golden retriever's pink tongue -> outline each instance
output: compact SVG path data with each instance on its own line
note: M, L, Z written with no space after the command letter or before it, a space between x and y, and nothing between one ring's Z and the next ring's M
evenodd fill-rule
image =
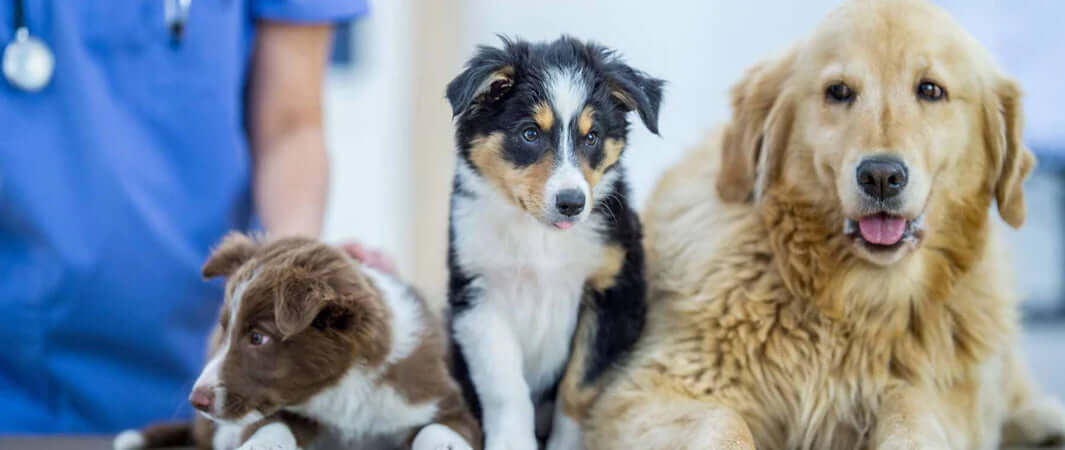
M859 220L859 227L862 237L868 242L879 245L893 245L901 240L905 230L906 222L904 218L897 216L892 216L884 214L878 214L864 217Z

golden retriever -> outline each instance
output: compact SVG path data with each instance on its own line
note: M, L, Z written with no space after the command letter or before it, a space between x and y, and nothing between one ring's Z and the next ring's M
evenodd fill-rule
M646 216L651 308L647 330L625 371L594 406L587 440L589 448L934 449L984 449L1013 444L1040 445L1065 438L1065 415L1057 402L1037 394L1014 347L1018 320L1003 253L988 210L994 202L1004 222L1019 228L1026 216L1022 184L1035 162L1023 144L1019 88L998 70L986 52L939 8L921 1L868 0L849 3L829 15L813 35L780 56L753 67L732 90L733 118L664 176L650 200Z

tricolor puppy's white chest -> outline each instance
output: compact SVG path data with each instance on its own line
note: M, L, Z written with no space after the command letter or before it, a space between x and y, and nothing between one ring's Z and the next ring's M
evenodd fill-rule
M534 395L550 388L566 364L586 280L599 266L604 253L604 245L599 233L600 224L594 217L569 230L555 230L510 205L493 193L479 190L477 197L457 197L453 211L454 243L458 267L475 278L472 283L475 293L472 308L493 307L507 323L522 351L522 367L525 378Z

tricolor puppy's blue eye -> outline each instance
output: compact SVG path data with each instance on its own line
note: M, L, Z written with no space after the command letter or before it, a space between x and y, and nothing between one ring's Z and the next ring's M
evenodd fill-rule
M527 142L531 143L535 141L539 138L540 134L539 130L533 127L529 127L522 131L522 138Z
M595 132L591 132L584 136L586 146L592 147L598 144L599 140L599 135Z

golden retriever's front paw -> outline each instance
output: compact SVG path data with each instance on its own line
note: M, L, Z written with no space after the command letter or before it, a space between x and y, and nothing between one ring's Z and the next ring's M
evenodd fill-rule
M1003 441L1004 445L1052 447L1065 446L1065 407L1055 400L1049 399L1043 399L1032 403L1013 412L1005 425L1003 432Z

